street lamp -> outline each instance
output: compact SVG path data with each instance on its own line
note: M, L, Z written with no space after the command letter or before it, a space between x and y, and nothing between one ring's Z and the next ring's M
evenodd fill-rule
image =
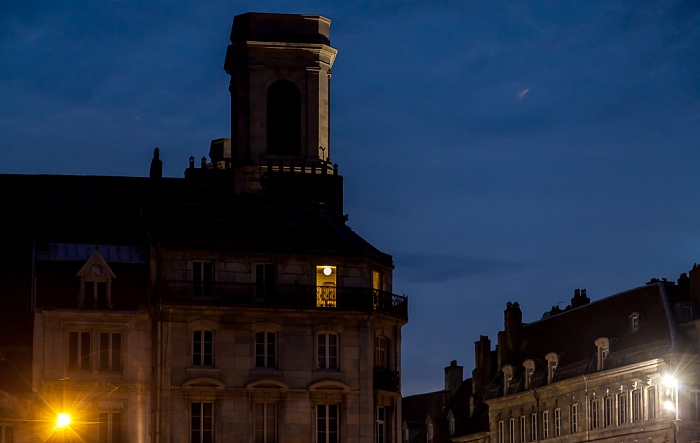
M662 378L663 396L663 406L666 411L674 414L674 418L678 419L679 415L678 406L678 381L673 375L667 375Z
M59 413L57 416L55 429L63 429L69 426L70 424L70 415L67 413Z

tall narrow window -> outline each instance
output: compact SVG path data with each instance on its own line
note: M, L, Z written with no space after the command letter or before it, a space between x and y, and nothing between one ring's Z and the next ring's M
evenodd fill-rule
M256 264L256 301L264 301L273 296L276 290L276 264Z
M561 435L561 409L557 407L554 411L554 436L557 437Z
M534 442L538 440L539 436L538 435L538 420L537 413L532 413L531 416L531 421L530 428L531 436L530 441Z
M317 300L316 307L336 307L336 266L323 265L325 266L317 266L316 276L317 288Z
M635 312L629 316L630 322L630 332L636 332L639 330L640 322L640 318L639 313Z
M498 423L498 443L506 443L505 440L505 435L504 422L505 421L501 420Z
M597 370L600 371L605 369L605 362L608 356L609 352L609 339L605 337L601 337L595 341L595 345L597 348Z
M522 415L519 420L520 422L520 443L526 443L527 439L526 424L526 416Z
M276 368L276 334L273 332L257 332L255 335L256 363L256 367L261 368Z
M614 425L614 399L611 395L604 398L604 427L609 427Z
M331 333L322 333L318 335L317 344L317 367L320 369L338 369L338 335Z
M121 412L99 412L98 429L98 443L121 443L123 431L122 426L122 416Z
M387 426L386 428L387 420L387 411L385 407L380 407L376 408L375 427L375 443L387 443Z
M255 403L255 443L277 443L277 409L275 403Z
M597 429L600 425L600 399L593 399L590 403L591 410L590 411L590 429Z
M122 353L122 337L121 333L114 333L104 332L99 334L100 339L99 344L99 370L104 371L121 371L121 367L122 361L121 357Z
M197 402L191 404L191 438L190 443L214 443L214 431L213 404L210 402Z
M637 422L642 420L642 393L641 389L636 389L631 392L631 418L632 422Z
M213 263L210 261L194 261L192 264L192 269L193 297L213 297Z
M375 339L375 367L382 368L388 368L388 354L387 339L381 336L377 336Z
M547 384L554 382L555 378L556 371L558 364L558 355L553 352L546 354L545 358L547 362Z
M294 83L284 80L279 80L271 85L267 92L267 154L276 155L301 155L301 99L299 90Z
M653 385L647 389L647 413L648 419L652 419L656 418L656 389ZM695 418L700 418L700 417L700 416Z
M516 427L515 418L510 418L509 421L509 443L515 443L516 441L515 437Z
M382 309L386 308L386 300L383 293L383 274L378 271L372 271L372 278L373 300L373 307L376 309Z
M543 411L542 413L542 417L543 431L542 438L545 439L549 438L549 411Z
M524 371L524 385L525 389L531 389L532 383L532 378L534 373L535 365L534 361L532 359L528 359L523 363Z
M68 367L71 369L75 369L90 370L90 351L91 347L90 340L90 332L69 332L68 361Z
M319 404L317 407L317 443L339 443L339 426L338 405L330 404Z
M0 443L14 443L14 428L11 426L0 426Z
M627 394L628 393L624 392L617 395L618 401L618 424L623 424L627 422Z
M193 366L213 366L213 333L209 330L198 330L193 332L193 354L192 362Z
M502 369L503 375L503 396L508 395L511 385L513 377L513 367L510 365L504 365Z
M574 433L578 432L578 404L572 404L570 408L570 433Z

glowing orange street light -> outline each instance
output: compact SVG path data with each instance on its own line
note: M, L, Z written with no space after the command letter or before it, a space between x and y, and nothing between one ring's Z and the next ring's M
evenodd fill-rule
M57 415L56 424L55 428L59 429L68 427L70 424L70 415L66 413L60 413Z

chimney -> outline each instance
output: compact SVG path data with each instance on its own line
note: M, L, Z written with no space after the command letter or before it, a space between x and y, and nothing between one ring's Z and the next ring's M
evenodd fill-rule
M473 394L477 399L477 403L482 400L485 390L493 375L492 370L492 363L491 344L488 337L481 335L479 341L475 342L475 368L472 372L473 390Z
M463 374L463 366L457 365L457 360L452 360L449 367L445 367L445 390L448 394L448 401L452 398L459 388L464 381Z
M514 350L518 347L519 335L522 322L522 314L518 302L512 303L508 301L507 306L504 312L504 328L507 350L510 351Z
M574 292L574 296L571 300L571 308L575 308L590 303L590 299L586 296L586 289L576 289Z
M695 263L689 273L689 295L690 301L696 304L700 304L700 267Z

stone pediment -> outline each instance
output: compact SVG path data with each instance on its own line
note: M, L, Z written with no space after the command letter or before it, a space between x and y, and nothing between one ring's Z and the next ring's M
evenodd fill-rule
M97 249L91 256L76 275L84 281L110 281L116 278L115 274L113 272L101 255Z

